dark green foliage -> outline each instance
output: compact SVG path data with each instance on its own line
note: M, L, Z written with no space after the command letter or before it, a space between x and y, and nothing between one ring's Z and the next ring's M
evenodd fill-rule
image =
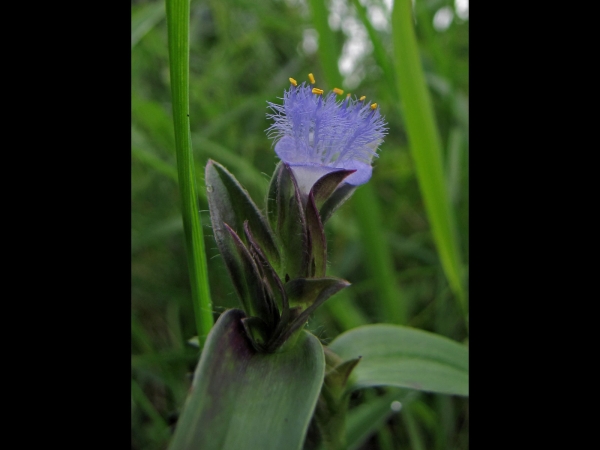
M469 386L469 364L467 347L445 337L432 333L396 325L379 324L360 327L348 331L339 336L328 347L344 361L354 359L360 356L362 360L354 374L353 385L362 387L375 386L395 386L431 392L439 392L457 395L468 396Z
M324 224L337 209L352 196L357 187L352 185L344 184L333 193L323 204L320 210L320 215Z
M313 193L311 192L309 195L306 207L306 216L307 228L310 245L310 258L308 271L310 277L325 277L327 261L327 244L322 220L318 211Z
M211 213L211 218L217 244L222 238L221 223L227 223L239 236L243 236L243 224L247 220L257 242L275 266L279 266L280 256L272 233L267 222L247 192L239 183L234 176L221 165L210 159L206 166L205 177L207 196Z
M316 204L315 197L324 202L351 171L343 171L323 176L310 191L307 202L303 204L294 174L286 164L279 165L273 174L267 198L267 215L271 220L265 219L248 194L231 173L219 164L211 160L206 167L207 194L214 236L244 310L249 317L243 324L256 349L271 352L276 351L304 325L313 311L335 293L349 285L345 280L334 278L325 278L327 254L325 233ZM244 242L238 234L238 229L243 231ZM279 275L276 269L283 260ZM256 229L261 239L257 240ZM292 314L290 307L295 308Z
M309 262L309 276L320 277L325 277L327 261L327 244L323 225L327 219L341 203L338 202L334 207L335 198L339 198L337 191L343 192L340 196L347 200L356 187L343 183L343 180L354 172L353 170L340 170L326 174L318 180L311 189L307 199L306 210L306 218L308 235L310 242L311 258ZM318 209L331 199L331 204L325 212L328 217L322 217L322 212Z
M283 261L282 277L286 280L298 277L308 276L310 260L310 243L306 221L306 217L301 198L295 178L289 166L282 163L274 173L276 180L271 182L272 189L276 202L271 206L275 208L273 212L269 211L275 231L282 247Z
M176 173L165 20L160 20L158 2L145 1L132 2L132 25L141 10L148 7L151 27L139 38L132 26L131 80L132 170L131 200L132 252L132 383L140 389L132 389L132 450L164 450L183 405L199 352L185 343L197 333L191 303ZM313 71L319 88L330 89L336 81L325 82L325 70L320 61L320 46L315 54L307 50L303 36L313 35L316 25L303 2L230 0L191 3L190 44L190 121L199 197L215 319L226 309L240 305L211 228L203 172L210 157L225 165L262 208L269 177L278 163L264 130L271 124L265 117L267 101L278 102L290 76L302 81ZM307 327L325 343L353 326L394 320L382 306L382 292L372 270L367 233L360 216L377 217L371 234L379 236L390 255L390 274L386 283L397 288L402 296L393 298L405 308L407 325L441 334L462 343L468 336L462 314L441 267L413 162L395 90L390 26L369 29L378 40L372 52L357 57L351 85L337 86L379 102L391 129L374 164L373 179L357 191L372 190L369 200L380 211L377 216L358 208L360 198L353 197L331 215L345 194L340 188L319 209L327 237L328 275L351 281L353 286L336 294L312 315ZM446 180L458 226L457 232L464 262L468 270L469 229L468 160L469 152L468 103L469 23L456 16L448 29L440 32L432 26L434 14L442 7L453 7L453 1L415 1L415 23L420 55L439 127L446 173ZM397 395L404 408L397 414L388 409L393 395L371 387L352 396L349 403L348 448L389 449L378 436L378 429L390 433L394 450L415 448L413 438L419 434L427 450L468 449L469 410L467 398L427 394L417 396L410 433L402 414L409 409L405 390ZM339 53L331 62L336 70L343 46L352 37L339 27L332 30ZM365 1L365 17L369 17L371 7L382 4L376 0ZM340 15L362 19L349 8ZM245 232L235 229L242 242L247 242ZM360 437L358 446L349 445L355 435ZM290 316L301 314L300 308L288 310ZM331 14L321 10L320 17L328 19ZM383 15L390 21L391 15L383 7ZM318 45L326 38L319 32ZM277 306L283 308L274 289Z
M272 313L273 305L269 302L264 285L254 260L252 256L244 244L232 228L225 223L223 225L233 241L241 263L241 274L243 277L243 281L238 281L234 284L239 284L243 286L241 294L243 305L248 305L249 307L246 312L249 315L256 315L272 326L276 326L272 321ZM241 276L237 272L236 276Z
M318 209L335 194L335 190L339 187L343 189L344 185L340 186L344 179L356 171L350 170L340 170L338 171L332 172L320 178L311 189L311 194L313 195L315 204Z

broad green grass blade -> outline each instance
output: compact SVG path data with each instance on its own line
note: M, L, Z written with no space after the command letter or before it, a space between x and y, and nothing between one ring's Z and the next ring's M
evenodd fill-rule
M191 392L178 423L170 450L230 450L249 449L272 450L300 450L319 395L324 376L325 362L321 343L312 335L303 331L294 346L278 353L256 353L245 334L241 321L245 316L241 310L232 309L225 312L216 323L207 340L195 373Z
M467 308L467 300L462 281L462 269L452 209L446 187L446 179L443 168L440 138L436 127L434 113L422 68L413 23L411 0L396 0L392 14L392 29L396 78L401 101L404 107L405 119L410 146L430 223L443 267L452 289L457 296L465 312Z
M165 17L165 6L164 1L160 0L156 2L142 5L132 11L131 24L131 48L133 48L145 34L149 31L159 22Z
M167 14L170 74L178 174L188 265L194 310L199 340L201 347L213 324L213 320L203 236L199 213L195 171L191 143L189 117L189 36L190 0L166 0Z
M442 336L408 327L381 324L364 326L342 333L328 347L345 360L363 356L353 373L356 388L387 385L408 388L430 392L468 396L468 348L463 345Z
M454 204L458 201L460 194L460 174L462 154L463 142L462 132L460 128L454 127L449 134L448 145L446 169L447 179L447 188L451 202Z
M359 226L364 245L364 251L371 277L375 280L375 286L381 307L381 314L382 320L400 324L406 323L406 306L401 292L394 277L392 259L389 245L384 240L384 235L379 218L378 200L371 184L367 184L358 188L353 198L356 209ZM330 88L341 86L342 82L337 63L341 53L336 45L336 37L329 27L327 19L329 13L323 0L309 0L313 23L319 35L319 60Z

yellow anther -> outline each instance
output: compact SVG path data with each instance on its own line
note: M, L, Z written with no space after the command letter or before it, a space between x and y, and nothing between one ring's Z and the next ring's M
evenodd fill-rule
M335 93L338 95L342 95L344 92L343 90L338 88L334 88L333 91Z
M372 105L371 103L371 109L375 110L377 107L377 103L373 103Z
M316 82L314 77L312 73L309 73L308 76L311 83L311 84L315 84Z
M292 85L297 86L297 81L293 78L290 77L289 80Z
M322 95L324 91L322 89L314 88L313 87L312 92L313 94Z
M350 98L351 94L352 93L348 93L347 96L347 98Z
M364 101L366 98L366 96L363 96L359 98L359 101Z

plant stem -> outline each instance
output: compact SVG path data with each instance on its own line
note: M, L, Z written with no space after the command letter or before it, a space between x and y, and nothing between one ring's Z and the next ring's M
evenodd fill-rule
M181 204L193 306L195 315L199 342L201 348L213 324L213 320L202 228L200 221L195 171L191 142L189 118L189 40L190 0L166 0L169 50L170 75L178 178L181 197Z

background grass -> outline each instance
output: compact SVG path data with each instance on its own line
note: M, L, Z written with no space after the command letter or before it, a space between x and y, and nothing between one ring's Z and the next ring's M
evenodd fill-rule
M305 81L307 73L314 73L319 87L328 90L337 86L377 102L388 120L390 130L376 162L373 178L327 224L330 274L350 280L354 285L328 301L309 323L309 328L326 343L343 331L365 323L398 322L442 334L463 343L468 338L464 315L445 275L427 214L408 139L397 85L390 12L382 1L219 0L209 1L192 0L190 31L190 121L212 300L215 316L238 303L211 234L202 173L208 157L228 166L260 206L277 159L264 132L268 126L266 101L279 101L290 77ZM186 393L199 352L185 342L196 334L184 241L176 167L169 74L167 33L163 2L132 1L132 449L164 449ZM432 103L441 143L445 193L450 201L466 290L468 262L468 18L460 19L453 1L415 0L416 31L419 54ZM413 396L400 413L387 418L361 448L385 449L408 448L445 449L468 448L468 400L422 394ZM382 393L371 389L352 399L355 409ZM439 28L446 11L454 14L448 28ZM347 50L363 46L364 53L353 56ZM354 62L350 72L340 71L352 57Z

